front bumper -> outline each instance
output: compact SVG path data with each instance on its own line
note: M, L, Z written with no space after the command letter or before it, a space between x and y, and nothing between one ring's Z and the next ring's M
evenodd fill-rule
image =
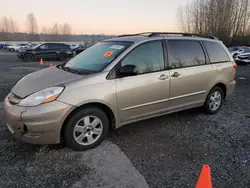
M57 101L45 104L40 105L35 107L21 107L16 105L12 105L9 101L7 96L4 102L4 114L7 125L8 128L15 138L19 139L25 142L35 144L55 144L60 143L60 134L63 123L66 118L73 109L74 107L70 105Z
M20 59L23 59L23 53L19 53L21 52L17 53L17 57Z

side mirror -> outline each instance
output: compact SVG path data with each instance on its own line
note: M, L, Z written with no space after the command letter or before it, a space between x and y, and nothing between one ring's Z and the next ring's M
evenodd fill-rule
M124 66L120 68L120 75L123 76L132 76L137 75L137 69L135 65L124 65Z

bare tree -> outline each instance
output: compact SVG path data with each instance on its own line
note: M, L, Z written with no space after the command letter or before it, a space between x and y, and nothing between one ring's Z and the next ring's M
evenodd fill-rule
M225 42L229 43L236 37L240 35L245 35L246 32L249 26L250 18L250 0L236 0L238 1L232 0L194 0L189 3L184 7L179 8L177 15L177 17L181 30L188 32L192 32L202 34L216 35Z
M48 28L47 30L46 26L43 26L41 30L41 33L44 34L48 34Z
M14 21L13 20L10 16L9 20L9 24L10 32L13 33L18 32L18 28L16 22Z
M50 34L51 33L52 34L59 35L60 31L59 32L59 27L58 23L55 23L51 28Z
M27 25L28 33L33 34L31 35L35 35L38 31L38 28L37 21L33 13L29 13L27 16Z
M8 33L9 31L9 21L7 17L6 16L2 18L2 26L3 24L2 28L3 32L4 32Z

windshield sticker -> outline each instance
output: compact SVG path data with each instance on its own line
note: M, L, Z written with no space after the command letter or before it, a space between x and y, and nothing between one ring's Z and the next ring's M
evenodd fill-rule
M110 57L111 55L112 57L113 52L111 51L109 51L105 53L103 57L106 58Z
M109 48L121 50L121 49L125 47L121 45L113 45Z

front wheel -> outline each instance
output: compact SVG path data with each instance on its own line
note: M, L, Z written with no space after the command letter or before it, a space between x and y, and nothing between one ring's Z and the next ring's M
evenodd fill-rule
M223 90L219 87L214 87L209 93L206 99L204 106L205 112L209 114L214 114L218 112L222 105L224 101L224 94Z
M22 59L26 62L30 62L34 60L34 56L31 54L27 54L23 56L25 57Z
M63 130L63 138L66 144L67 145L74 150L78 151L82 151L90 149L95 147L99 145L104 139L108 132L109 128L109 121L106 114L100 109L95 107L90 106L82 109L73 114L67 121Z

